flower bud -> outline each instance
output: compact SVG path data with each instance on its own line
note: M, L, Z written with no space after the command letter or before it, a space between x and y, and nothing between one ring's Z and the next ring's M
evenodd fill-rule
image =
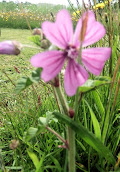
M41 98L39 94L38 99L38 105L40 108L41 104Z
M12 150L16 149L19 145L19 141L17 140L11 140L11 144L9 145Z
M15 41L11 41L10 40L6 41L0 42L0 54L16 55L20 54L20 49L21 51L22 46L19 42Z
M59 79L60 78L56 77L54 79L54 85L55 87L59 87Z
M42 29L38 28L34 28L33 31L33 35L43 35L43 33Z
M36 28L34 29L33 30L33 35L40 35L41 40L46 38L45 37L45 36L41 28Z
M82 43L84 40L87 28L88 16L88 12L87 12L85 17L86 18L82 19L82 26L80 35L79 39Z
M73 118L75 113L73 109L71 108L69 108L69 114L70 118Z
M40 44L41 48L45 49L49 48L50 44L50 42L48 40L44 39L41 41L41 46Z

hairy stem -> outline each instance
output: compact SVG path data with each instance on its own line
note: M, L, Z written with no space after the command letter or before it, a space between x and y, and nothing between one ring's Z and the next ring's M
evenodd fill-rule
M69 148L68 153L69 167L69 172L75 172L76 171L75 162L75 132L71 129L73 128L68 127L68 140Z
M63 139L57 132L50 128L51 127L46 126L46 129L55 135L66 145L67 144L66 140Z
M67 127L67 131L68 145L68 158L69 168L69 172L74 172L76 171L75 166L75 132L71 129L73 128ZM54 89L58 99L59 104L60 102L60 106L62 109L63 113L69 116L70 116L69 112L69 108L64 95L61 88L60 83L58 87L54 87Z

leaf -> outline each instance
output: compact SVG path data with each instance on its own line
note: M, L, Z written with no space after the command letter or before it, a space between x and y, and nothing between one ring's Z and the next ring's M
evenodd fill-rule
M115 134L115 138L116 138L113 145L112 150L114 152L115 152L120 142L120 128L118 129L117 130Z
M30 78L32 82L38 83L40 81L41 77L40 77L42 70L42 68L37 68L36 70L32 72L32 76Z
M52 156L50 156L50 157L52 161L55 165L57 169L58 172L61 172L62 170L60 164L58 160Z
M117 36L115 38L112 48L112 57L115 57L113 58L112 59L112 64L116 63L115 62L116 59L117 61L117 49L119 41L119 34L117 34Z
M115 164L115 160L111 152L108 148L104 146L102 142L97 138L96 137L94 134L89 131L83 126L72 120L72 119L65 115L61 114L58 112L53 112L53 113L55 116L56 117L64 123L71 127L84 141L95 149L101 156L106 158L107 160L113 164Z
M48 121L47 121L46 117L39 117L38 122L39 120L39 125L42 126L46 127L48 125Z
M38 164L39 166L39 161L37 157L34 153L27 150L28 154L33 162L37 170Z
M17 94L19 93L29 86L33 83L30 79L29 77L23 77L19 79L16 85L16 86L15 90Z
M85 151L86 151L86 149L84 145L78 140L76 139L77 142L81 148Z
M111 80L107 81L103 80L105 81L101 80L94 80L88 79L85 83L85 84L80 87L79 86L79 91L82 92L86 92L96 88L97 87L107 84L110 84L111 82Z
M30 36L29 39L30 40L36 44L36 45L40 46L40 40L41 42L40 35L33 35L35 36Z
M47 111L46 114L46 119L48 124L49 122L49 124L53 121L57 123L58 121L58 119L54 117L55 116L51 113L53 112Z
M96 137L100 139L101 141L101 132L99 123L93 111L89 105L86 100L84 100L88 107L90 112L91 117L93 124L94 129Z
M102 137L102 142L105 143L106 138L109 126L110 116L110 104L107 108L106 116L105 117L103 126Z
M101 115L102 123L103 125L105 114L105 110L102 103L99 95L97 91L95 90L96 91L92 91L92 94L94 98L95 104L96 102L97 107L99 110Z
M111 80L111 77L107 76L95 76L95 78L93 79L101 81L106 81L111 82L112 78Z
M17 170L18 171L23 169L23 167L21 166L15 166L13 167L5 166L5 170L6 169L14 171L15 170L16 171ZM2 171L4 170L0 171L0 172L4 172Z
M31 127L25 132L24 133L23 139L26 143L27 140L27 142L34 137L35 137L38 131L38 129L36 128Z
M18 94L29 86L33 84L34 82L37 83L40 81L41 77L42 68L37 68L36 70L32 72L31 77L23 77L19 79L16 85L15 92Z
M45 158L45 154L43 154L38 165L37 164L37 168L35 172L42 172L43 171L42 168L43 162Z
M35 136L38 130L39 129L31 127L28 129L28 133L31 137L31 138Z

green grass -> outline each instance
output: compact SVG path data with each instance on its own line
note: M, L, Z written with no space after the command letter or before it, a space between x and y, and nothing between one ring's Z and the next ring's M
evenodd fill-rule
M0 138L2 142L0 144L0 148L2 148L2 153L1 153L3 160L3 165L7 167L4 168L8 169L21 168L25 171L32 171L35 167L30 163L32 163L26 151L26 148L37 153L38 159L44 154L45 161L44 166L45 170L46 169L54 168L55 167L46 167L45 166L48 166L47 162L49 162L49 165L53 162L52 166L55 162L53 155L55 154L57 160L59 155L62 150L56 149L59 142L56 137L51 134L47 132L46 134L41 134L37 136L38 138L30 140L30 144L28 141L25 141L25 133L31 126L35 128L38 124L38 117L45 116L46 112L52 110L56 109L56 105L50 90L48 94L47 88L40 84L28 89L24 93L17 95L15 93L15 87L6 76L3 72L4 70L8 77L16 84L17 80L23 76L29 76L34 68L30 65L30 58L35 54L39 52L39 49L25 48L20 55L16 56L12 56L2 55L0 57L1 68L0 69L0 88L1 86L0 93L0 112L1 114L0 119L5 122L1 122L1 128L2 134ZM35 47L37 46L28 39L31 34L29 30L9 29L2 29L1 41L4 40L17 40L23 44L27 44ZM18 151L10 150L9 145L12 139L19 139L20 145ZM39 108L39 103L37 105L38 97L40 95L41 106ZM15 71L14 66L18 68L21 73L20 74ZM14 160L15 164L15 168L12 164ZM59 125L54 123L54 124L58 128ZM43 147L47 146L45 151ZM56 171L58 167L55 166ZM40 144L36 143L40 141ZM48 96L51 94L51 97Z
M61 5L46 4L42 3L36 4L25 3L19 4L21 3L15 3L11 1L12 2L5 3L7 2L0 2L0 27L9 28L16 28L25 29L29 29L29 28L26 22L26 17L29 22L32 29L36 28L36 27L40 28L41 27L41 23L45 20L54 20L54 15L56 15L57 11L59 11L61 9L66 8L65 6Z
M36 45L29 40L30 35L31 37L31 32L29 30L13 29L6 29L2 28L1 31L1 38L0 36L1 41L8 40L15 40L23 44L28 45L35 47L35 48L23 48L22 53L20 55L16 56L12 55L12 56L5 55L1 55L0 58L0 63L2 64L0 70L1 85L3 82L3 85L5 81L8 80L5 76L2 71L3 69L10 77L10 78L16 82L18 78L19 78L23 75L29 75L33 69L33 68L30 63L30 58L35 54L39 52L39 49L34 49L37 47ZM17 67L20 72L20 74L19 74L15 71L14 66ZM1 93L3 92L2 88L0 89Z

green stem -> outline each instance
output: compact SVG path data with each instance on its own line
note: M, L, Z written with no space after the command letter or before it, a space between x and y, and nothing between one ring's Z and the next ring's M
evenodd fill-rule
M46 126L46 129L55 135L66 145L66 140L63 139L57 132L50 128L51 127Z
M80 93L78 89L77 90L75 97L75 120L77 117L79 105L79 101Z
M85 127L88 128L87 125L87 120L86 113L84 100L82 101L83 103L83 107L84 117L85 123Z
M61 89L61 86L57 87L54 87L54 89L58 99L59 104L60 102L60 106L62 109L63 113L69 116L69 108L66 101Z
M69 162L68 160L69 166L69 172L74 172L76 171L75 166L75 133L69 126L67 129L68 145L68 158ZM62 109L63 113L69 116L69 108L65 98L62 92L60 84L59 87L54 87L54 89L58 99L59 104L60 102L60 106Z
M76 171L75 162L75 132L71 129L73 128L68 127L68 140L69 148L68 153L69 167L69 172L75 172Z

